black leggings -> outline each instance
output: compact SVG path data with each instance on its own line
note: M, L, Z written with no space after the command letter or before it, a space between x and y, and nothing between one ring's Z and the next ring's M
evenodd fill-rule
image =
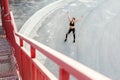
M66 34L66 40L68 36L68 34L70 34L71 30L73 33L73 37L75 41L75 28L72 29L69 29L68 33Z

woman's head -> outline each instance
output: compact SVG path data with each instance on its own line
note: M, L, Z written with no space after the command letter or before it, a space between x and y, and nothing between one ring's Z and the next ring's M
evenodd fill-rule
M75 18L73 16L72 21L75 21Z

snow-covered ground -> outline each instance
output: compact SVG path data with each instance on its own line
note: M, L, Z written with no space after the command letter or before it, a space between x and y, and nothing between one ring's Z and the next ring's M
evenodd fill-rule
M113 79L114 80L119 80L120 78L120 67L119 69L120 63L120 21L120 0L75 0L75 1L66 6L61 8L62 9L57 10L48 17L42 24L43 25L35 25L40 27L33 38L38 41L72 58L78 61L107 76ZM68 11L69 11L71 16L81 20L76 24L76 41L75 43L71 42L73 41L73 37L72 34L69 35L68 40L66 43L64 41L66 32L68 31L69 27L69 22L66 13ZM46 67L50 69L54 72L55 67L52 67L54 66L48 62L51 62L47 59L44 64L46 65ZM83 18L82 19L79 17L83 16ZM38 58L40 57L39 55Z

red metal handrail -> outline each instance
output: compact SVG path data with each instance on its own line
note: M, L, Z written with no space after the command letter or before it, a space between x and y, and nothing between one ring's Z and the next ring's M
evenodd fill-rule
M59 76L59 80L69 80L69 75L73 75L75 77L79 80L110 80L110 79L102 75L97 72L96 72L89 68L81 64L74 60L69 58L61 53L58 52L38 42L32 39L26 37L21 34L16 32L16 33L14 34L20 38L20 44L22 44L24 43L21 43L21 40L27 42L32 48L30 49L35 48L32 50L37 50L41 52L43 54L49 58L57 64L59 65L60 69L59 74L60 72ZM34 53L31 53L31 60L34 56L35 59L35 51L30 50Z

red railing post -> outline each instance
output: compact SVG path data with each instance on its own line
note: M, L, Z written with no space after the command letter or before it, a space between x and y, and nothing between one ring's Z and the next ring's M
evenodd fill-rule
M23 47L23 39L19 39L20 41L20 47Z
M33 75L32 80L37 80L37 71L35 67L33 66L32 65Z
M0 7L2 7L1 11L2 10L1 16L2 14L2 26L4 27L5 33L7 38L11 44L11 46L15 48L15 42L14 29L12 22L11 17L9 6L9 1L7 0L1 0L2 4L1 2L2 6Z
M59 80L69 80L69 73L62 68L60 68L59 75Z
M30 46L31 54L31 58L35 58L36 56L36 51L34 47ZM32 61L30 64L31 71L30 69L31 75L30 73L31 77L31 80L32 80L33 76L36 76L36 74L33 74L34 70L32 68Z
M2 0L3 5L3 9L2 10L4 11L3 14L4 19L3 17L4 20L4 24L5 23L8 25L4 25L8 27L9 25L11 28L10 24L7 23L10 23L11 19L10 13L9 4L8 0Z
M10 12L8 0L2 0L4 3L4 7L5 13L9 13Z
M36 57L36 53L35 48L31 46L31 58L35 58Z
M20 58L21 63L19 63L20 65L21 70L21 74L23 74L23 62L21 61L23 61L22 57L23 53L22 55L22 51L21 49L19 54L21 55L19 56ZM20 48L23 47L23 38L22 40L19 36L19 44ZM22 78L24 78L24 75L22 75Z

